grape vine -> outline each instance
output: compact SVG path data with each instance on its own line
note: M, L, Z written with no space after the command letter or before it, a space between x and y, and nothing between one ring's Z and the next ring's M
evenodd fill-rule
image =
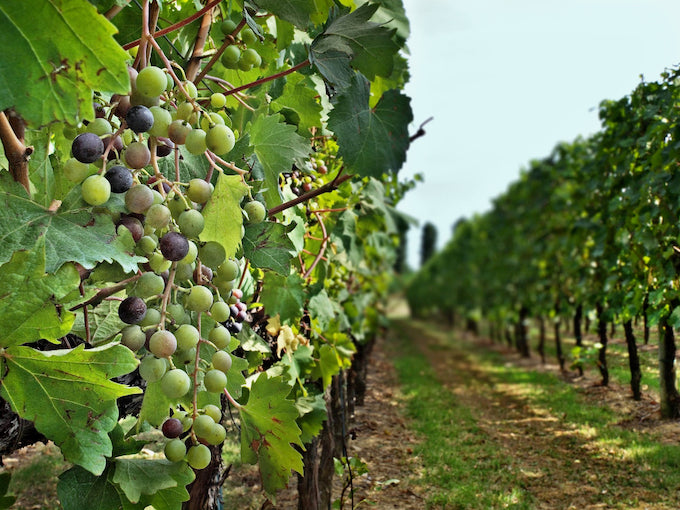
M58 489L63 508L217 508L204 480L223 476L220 448L228 434L240 434L242 460L259 465L264 490L272 495L287 485L292 472L309 477L305 456L325 426L330 383L352 365L354 353L375 338L384 323L380 302L387 292L401 218L395 207L406 187L396 177L409 145L410 101L400 90L407 77L401 49L409 31L401 2L323 2L299 3L210 1L199 9L190 1L103 2L79 0L39 0L0 8L6 54L0 58L9 86L0 91L1 168L0 253L0 397L41 435L55 442L73 467L61 476ZM45 28L61 42L53 47L30 35L37 7L45 11Z

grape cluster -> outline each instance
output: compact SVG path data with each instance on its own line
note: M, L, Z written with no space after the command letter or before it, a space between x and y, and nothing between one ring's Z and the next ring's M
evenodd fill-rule
M118 234L132 236L137 254L147 258L140 271L125 288L125 298L119 303L118 316L125 325L120 333L120 342L139 356L139 374L148 385L156 383L165 396L174 403L160 429L166 438L165 454L169 461L186 461L197 470L209 465L211 454L207 445L217 445L224 441L226 434L220 409L214 405L198 406L198 393L205 392L208 396L200 399L218 402L225 391L232 364L231 353L239 343L231 338L242 330L243 324L251 320L239 283L242 261L227 257L224 247L219 242L199 240L205 226L204 209L213 196L213 185L205 179L195 178L187 182L175 181L155 170L151 159L169 155L181 144L191 154L201 154L208 150L216 154L225 154L233 148L236 138L223 111L227 99L220 93L210 96L211 107L221 111L206 111L198 105L196 88L189 81L182 84L188 98L175 87L164 70L150 65L139 71L129 70L134 87L128 96L114 96L109 103L98 103L95 108L97 117L73 136L70 158L63 167L67 179L81 183L82 198L87 203L105 210L114 218ZM256 223L265 220L266 209L263 203L250 199L241 204L245 222ZM113 193L119 197L114 207L106 209Z
M253 45L259 38L249 26L241 30L237 35L239 39L234 39L234 44L227 46L220 59L223 66L229 69L237 69L243 71L248 71L254 68L258 68L262 66L262 59L257 50L249 46ZM233 21L227 18L220 26L222 33L228 37L236 30L237 24Z

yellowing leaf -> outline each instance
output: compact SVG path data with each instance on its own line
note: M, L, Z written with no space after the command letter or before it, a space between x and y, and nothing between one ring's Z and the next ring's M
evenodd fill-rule
M243 218L240 205L241 200L248 194L248 188L240 176L236 175L231 176L220 174L217 181L213 194L203 210L206 225L200 235L200 240L205 242L210 241L218 242L224 247L227 257L233 257L241 245L241 229L243 222Z

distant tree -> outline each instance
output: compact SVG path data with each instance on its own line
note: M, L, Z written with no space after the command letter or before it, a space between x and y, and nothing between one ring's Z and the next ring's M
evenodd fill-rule
M396 253L396 258L394 264L394 269L396 273L401 274L405 273L408 269L406 260L407 256L407 233L410 227L408 221L402 217L398 217L396 222L399 236L399 244Z
M434 224L429 222L424 225L422 238L421 251L421 266L425 264L430 257L435 254L436 248L437 234L437 230Z

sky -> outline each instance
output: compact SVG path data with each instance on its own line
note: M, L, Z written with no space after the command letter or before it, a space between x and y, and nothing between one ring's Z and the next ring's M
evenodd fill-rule
M645 81L656 81L664 70L680 63L680 0L403 0L412 30L408 42L411 79L406 88L415 117L409 132L415 133L422 121L434 117L425 127L426 135L413 141L400 176L405 179L421 172L425 180L405 196L398 209L418 219L421 226L411 229L408 240L408 262L414 269L419 266L422 225L429 221L437 227L439 249L450 239L451 228L457 219L490 210L492 199L504 192L531 160L546 157L560 141L571 141L580 135L587 136L600 130L597 108L603 99L619 99L633 91L643 74Z

